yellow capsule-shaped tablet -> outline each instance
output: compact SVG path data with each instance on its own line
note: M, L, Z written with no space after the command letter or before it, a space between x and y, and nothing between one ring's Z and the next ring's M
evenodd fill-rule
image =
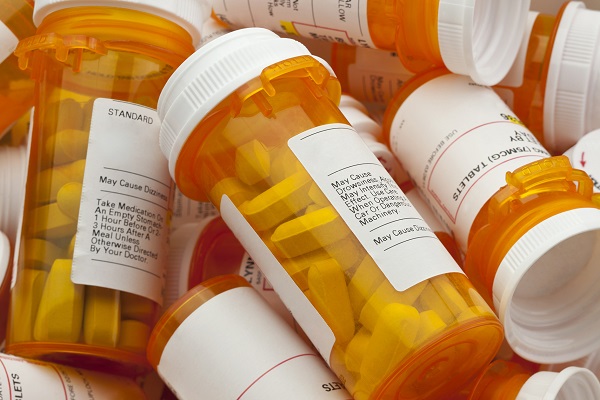
M84 322L84 326L83 330L85 343L95 345L116 347L119 335L120 315L120 302L119 291L103 287L87 286L85 296Z
M69 182L61 187L57 194L56 202L60 210L66 215L75 220L78 218L81 200L82 190L83 184L76 182Z
M423 308L435 310L445 323L449 325L455 321L457 316L469 308L469 307L458 291L454 288L452 284L443 277L436 277L431 279L429 283L423 292L419 300Z
M361 310L359 320L362 325L373 331L383 309L390 304L396 303L406 305L413 305L427 286L429 282L423 281L413 286L404 291L398 291L385 279L378 287L373 295L371 295Z
M311 182L311 179L307 172L298 172L275 185L248 201L242 204L239 208L250 224L258 231L263 231L272 228L290 218L305 208L311 202L308 196L308 188Z
M333 207L328 206L285 222L277 227L270 239L274 244L285 256L290 258L305 254L338 241L344 238L350 234L350 230L340 216Z
M39 205L56 201L56 197L61 187L70 182L75 182L82 183L85 167L85 160L78 160L71 163L60 165L55 167L42 170L38 175L38 188L36 191L36 200Z
M56 203L50 203L50 204L38 207L33 210L32 224L27 228L31 229L30 234L35 237L56 239L70 237L76 233L77 221L61 211Z
M48 341L77 342L80 337L83 319L84 297L84 286L72 283L71 278L72 259L58 259L53 264L46 280L36 318L34 330L34 338L38 341Z
M266 179L270 174L270 169L271 169L269 152L263 144L256 140L252 140L236 148L235 163L236 176L244 183L249 185L253 185Z
M13 316L17 316L10 325L10 340L14 343L31 341L33 337L33 331L38 310L47 277L47 271L27 268L19 271L15 286L12 290L11 305L11 312Z
M150 326L140 321L134 320L122 320L120 326L120 332L118 346L120 348L138 353L144 353L150 336L151 330Z
M309 196L314 203L323 207L331 205L331 204L325 195L319 187L314 183L310 186L309 191L309 193L308 191Z
M437 313L433 310L427 310L420 313L420 324L418 332L415 341L420 344L426 341L430 340L445 329L447 325Z
M83 129L83 110L79 102L71 98L66 98L49 105L50 108L58 108L55 115L57 115L57 123L54 131L59 131L69 129Z
M216 205L220 204L222 196L225 194L229 197L234 204L241 204L253 198L257 194L255 190L250 187L237 178L233 177L223 179L213 186L209 193L209 198L212 203Z
M374 328L361 365L361 379L373 382L378 382L388 374L394 366L398 365L401 360L413 349L419 326L420 318L418 310L411 306L403 304L394 303L388 305L383 309L379 318Z
M359 265L351 279L348 285L348 291L355 319L358 320L363 307L366 302L381 284L385 279L385 277L379 268L368 254Z
M51 160L54 165L64 164L83 159L86 157L89 137L89 132L77 129L65 129L58 132L48 138L45 143L46 159Z
M158 304L151 300L138 295L127 292L120 292L121 308L121 318L123 319L140 321L150 325L153 324L157 314Z
M345 364L349 371L359 374L361 365L369 343L371 339L371 332L367 329L363 327L358 331L347 345L345 353Z
M303 169L301 164L291 150L286 145L281 147L277 147L270 151L271 163L271 169L270 182L273 184L277 183L297 172L299 169Z
M311 300L317 311L321 314L332 330L337 340L343 344L348 342L352 339L355 329L355 324L349 299L344 275L343 271L337 262L333 259L329 259L312 264L308 272L308 285L311 295Z

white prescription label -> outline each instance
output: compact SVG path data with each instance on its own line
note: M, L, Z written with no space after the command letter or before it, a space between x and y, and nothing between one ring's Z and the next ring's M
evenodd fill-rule
M475 84L468 77L448 74L429 81L412 93L399 109L392 122L390 133L390 147L436 212L452 230L461 249L465 251L470 228L478 212L492 195L506 183L505 174L531 162L550 156L529 130L519 122L503 101L491 88Z
M261 27L288 34L364 47L374 48L367 21L367 0L353 0L319 1L307 0L250 0L246 1L232 0L214 0L213 5L213 10L218 17L232 26L245 27Z
M600 193L600 129L588 133L581 138L573 147L565 152L564 155L568 157L573 167L585 171L590 177L593 183L595 193Z
M28 360L0 353L0 399L19 400L28 399L79 400L121 398L141 399L143 395L140 389L136 387L135 383L119 377L114 377L55 364Z
M250 256L249 254L245 253L242 259L239 271L239 275L246 279L251 286L255 288L258 293L264 298L274 311L276 311L290 326L295 327L295 322L290 312L283 303L273 287L267 279L262 271Z
M288 145L351 230L397 291L403 291L425 280L441 274L462 271L389 174L353 128L343 124L328 124L304 132L289 139Z
M386 105L390 102L397 91L404 83L414 75L403 66L395 52L374 49L360 48L355 48L356 54L355 63L348 66L348 74L349 90L351 95L360 101Z
M164 348L157 370L159 374L178 397L184 399L195 399L200 393L204 399L232 399L247 400L280 399L303 400L307 399L350 400L351 398L320 357L309 348L286 323L275 314L255 290L249 287L238 287L222 293L210 299L186 318L176 330ZM340 390L328 390L333 382Z
M0 63L10 56L16 48L19 41L12 31L0 20Z
M168 228L167 221L172 183L168 170L167 162L158 146L159 122L157 112L153 109L131 103L108 99L97 99L94 103L91 125L73 261L72 280L76 283L104 287L134 293L162 304L168 248Z

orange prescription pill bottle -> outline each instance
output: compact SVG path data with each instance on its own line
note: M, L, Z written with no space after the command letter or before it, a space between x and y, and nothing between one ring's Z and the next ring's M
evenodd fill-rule
M173 303L189 290L208 279L216 276L228 274L238 274L244 278L290 326L297 328L294 319L262 272L220 216L214 216L197 223L190 223L183 225L171 234L170 239L169 262L167 273L167 284L165 290L165 302L164 307Z
M441 219L434 214L434 210L426 204L425 200L418 192L409 177L387 145L380 141L384 141L383 131L380 125L370 118L366 109L361 103L349 95L343 94L340 101L339 109L351 125L358 133L370 149L394 179L411 203L459 265L462 265L462 257L449 228L443 225Z
M563 154L568 157L573 166L586 172L591 178L593 185L593 189L595 193L600 193L600 161L599 157L600 153L600 128L593 131L588 133L587 133L578 140L575 145L568 149Z
M173 198L172 210L170 224L170 232L174 232L180 227L187 224L196 222L199 223L212 217L218 215L218 212L212 203L208 202L201 202L190 199L181 193L179 189L175 187Z
M233 27L262 27L278 32L347 44L396 52L403 64L409 69L416 72L433 65L446 67L456 73L468 75L477 82L490 85L498 83L506 74L514 61L525 27L530 0L498 0L494 1L470 0L401 0L387 1L373 0L363 1L353 0L316 2L301 0L285 3L277 3L266 0L224 0L213 3L214 14L223 21Z
M590 332L600 327L600 293L595 289L600 282L600 211L592 199L592 182L583 171L573 169L565 156L552 157L491 88L476 84L466 77L449 73L445 70L435 70L416 77L404 85L387 111L384 124L391 148L428 202L451 229L466 258L464 268L468 277L495 308L504 327L507 340L516 353L528 360L540 363L576 358L592 352L600 343Z
M485 372L474 381L470 392L466 399L471 400L517 400L521 399L540 400L565 400L569 399L586 400L592 400L600 398L600 383L594 374L586 368L569 367L557 372L551 372L543 371L534 373L516 363L509 362L502 360L496 360L489 365Z
M27 74L19 69L17 57L12 54L20 40L33 35L36 29L32 20L33 2L25 0L1 0L0 5L0 110L0 138L6 134L12 124L16 121L32 107L34 95L34 83Z
M553 154L560 154L575 144L579 138L589 131L600 128L600 97L598 93L600 89L600 11L587 9L583 1L567 1L556 16L531 12L519 54L514 65L503 81L499 83L496 89L520 119Z
M6 397L12 399L44 400L51 399L92 399L115 400L122 399L143 400L147 399L141 389L133 380L109 374L71 367L60 364L23 358L0 353L0 363L3 368L3 372L0 376L0 384Z
M182 192L195 199L210 198L220 211L221 216L269 280L306 335L352 395L358 400L412 397L437 398L473 377L493 356L502 342L503 330L494 315L382 165L339 111L340 85L331 72L300 43L261 28L246 28L224 35L202 47L175 72L161 93L158 109L161 120L161 148L169 160L170 170Z
M234 399L251 398L269 400L281 399L348 400L352 399L342 384L317 353L308 346L270 307L245 279L237 275L221 275L205 281L188 292L167 310L153 330L147 352L149 361L179 400L206 399Z
M39 27L35 36L22 40L15 51L21 68L29 68L36 83L36 96L22 232L11 297L11 312L6 349L8 353L131 375L151 370L144 353L150 332L159 315L168 247L168 226L172 181L158 145L159 121L155 109L160 91L175 68L194 51L194 43L199 37L199 25L206 13L201 3L192 0L174 4L157 0L100 2L37 0L33 18Z

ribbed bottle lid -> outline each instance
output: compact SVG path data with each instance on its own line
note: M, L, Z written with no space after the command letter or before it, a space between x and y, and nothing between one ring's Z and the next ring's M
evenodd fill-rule
M530 4L530 0L499 0L487 1L465 0L440 0L438 15L438 37L441 55L445 65L450 71L458 74L470 76L476 83L492 86L501 81L509 71L515 60L525 29Z
M600 399L600 383L595 375L588 369L576 367L569 367L558 373L544 371L533 374L524 384L518 394L518 399L537 400L595 400Z
M587 132L600 127L600 57L600 11L586 9L584 2L572 1L564 9L557 30L551 55L544 97L544 137L547 148L552 152L561 153L573 145Z

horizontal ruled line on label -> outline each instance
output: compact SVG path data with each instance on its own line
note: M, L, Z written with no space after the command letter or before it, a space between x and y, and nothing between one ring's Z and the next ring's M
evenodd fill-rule
M164 186L170 189L170 184L165 183L153 178L146 175L141 174L134 172L121 169L108 167L104 167L104 169L109 170L121 172L138 176L148 179L163 185Z
M114 262L106 260L96 259L90 259L93 261L105 263L122 266L138 270L154 276L160 279L162 277L161 276L157 274L147 270L141 268L126 264Z
M110 193L124 196L134 198L145 201L149 203L153 204L159 207L164 210L167 210L167 208L161 205L141 197L130 195L118 192L105 190L101 190L101 192L108 193Z

